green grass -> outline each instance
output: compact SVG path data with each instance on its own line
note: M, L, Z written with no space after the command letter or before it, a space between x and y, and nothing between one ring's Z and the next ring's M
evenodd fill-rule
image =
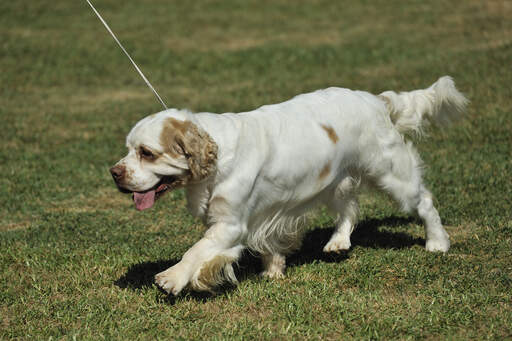
M274 281L258 278L259 260L247 254L239 265L240 286L222 289L217 296L187 292L175 298L167 297L152 284L152 275L172 264L204 233L204 227L186 213L183 191L173 192L147 212L136 212L129 198L116 191L107 169L124 154L124 137L137 120L161 108L86 4L85 1L3 1L0 5L0 135L3 143L0 152L0 339L269 339L512 339L512 156L512 38L512 6L507 0L359 1L124 1L100 0L94 2L168 104L174 107L221 112L246 110L287 99L299 93L334 85L372 91L417 89L428 86L441 75L450 74L471 101L466 122L448 131L434 131L416 144L427 165L426 179L436 198L436 204L452 238L452 247L446 255L426 253L421 223L399 212L386 197L371 194L363 198L361 221L353 237L353 250L335 258L320 252L332 229L333 220L320 210L310 224L303 249L289 258L286 279Z

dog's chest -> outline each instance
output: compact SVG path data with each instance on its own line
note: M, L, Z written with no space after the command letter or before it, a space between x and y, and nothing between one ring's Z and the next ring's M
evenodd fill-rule
M204 220L206 217L208 207L208 203L210 199L211 193L210 189L208 187L207 183L196 184L187 186L186 191L187 207L190 213L194 216Z

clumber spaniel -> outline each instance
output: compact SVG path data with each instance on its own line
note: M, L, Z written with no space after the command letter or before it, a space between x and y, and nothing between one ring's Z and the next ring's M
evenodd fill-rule
M119 190L132 193L137 210L149 209L164 192L179 187L185 187L188 207L192 214L202 218L208 228L203 237L186 252L179 263L156 275L156 283L168 293L178 294L186 285L195 290L209 290L224 281L237 282L231 265L238 260L245 247L262 254L264 276L282 277L285 267L285 256L300 246L305 213L318 204L324 204L337 215L335 232L324 248L325 253L350 249L350 236L356 222L358 213L357 188L366 181L391 194L404 211L417 213L425 223L426 250L447 252L450 242L431 197L422 180L422 163L411 142L404 139L404 133L421 131L426 119L442 125L459 116L464 111L467 101L456 89L451 78L445 75L427 89L398 93L387 91L378 95L334 87L297 96L283 103L263 106L253 111L235 114L192 113L185 110L170 109L144 118L133 127L126 140L128 154L110 170Z

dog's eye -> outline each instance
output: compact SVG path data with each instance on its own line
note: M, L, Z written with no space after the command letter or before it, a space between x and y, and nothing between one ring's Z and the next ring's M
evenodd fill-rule
M155 155L148 149L144 147L141 147L140 149L140 153L141 157L142 157L146 159L154 159L155 157Z

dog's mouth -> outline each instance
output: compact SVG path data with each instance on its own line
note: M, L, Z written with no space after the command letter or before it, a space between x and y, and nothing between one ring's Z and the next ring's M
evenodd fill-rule
M135 204L136 209L140 211L150 208L154 205L155 201L168 191L168 190L173 189L177 186L179 182L177 177L168 176L162 178L153 188L143 192L133 192L133 200Z

